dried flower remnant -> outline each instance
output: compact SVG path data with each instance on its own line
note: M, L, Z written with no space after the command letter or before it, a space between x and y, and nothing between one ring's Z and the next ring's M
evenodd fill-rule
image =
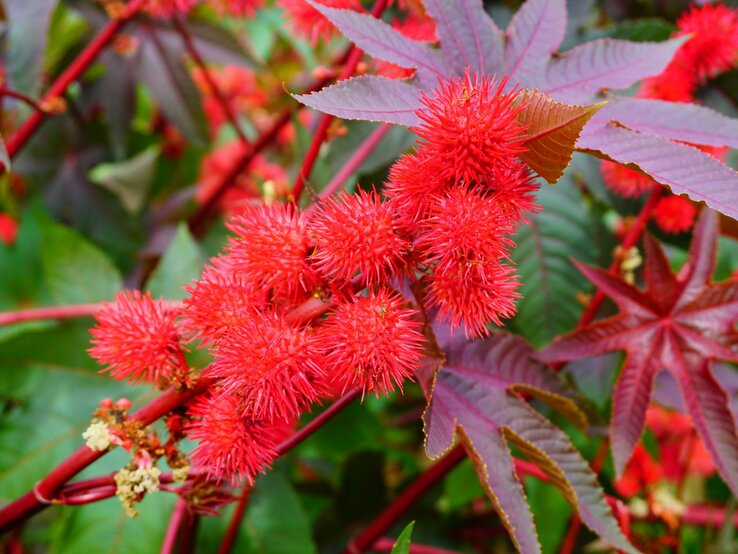
M138 502L148 493L159 491L161 470L152 466L147 467L142 466L131 469L129 468L124 468L117 472L114 477L116 485L116 494L119 498L128 517L135 517L139 514L133 505Z
M177 312L167 308L163 301L154 301L149 292L145 293L138 291L122 291L116 295L113 303L105 305L96 316L98 324L90 331L93 337L92 346L89 350L90 355L100 363L109 366L102 371L109 371L113 377L119 380L127 379L133 382L145 380L151 383L166 384L176 378L183 377L183 373L187 371L179 341L179 332L176 324Z

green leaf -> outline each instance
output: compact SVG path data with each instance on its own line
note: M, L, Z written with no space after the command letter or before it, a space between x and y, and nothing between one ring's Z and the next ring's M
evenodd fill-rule
M130 518L123 511L119 500L115 497L100 502L73 508L61 508L70 512L64 520L59 522L56 529L57 539L49 552L53 554L146 554L160 550L177 495L160 491L147 495L137 507L139 514L136 518Z
M154 179L156 165L160 150L157 145L152 145L135 156L125 161L114 163L101 163L92 168L89 173L90 180L108 190L117 196L128 213L134 215L139 213L145 204Z
M395 543L391 551L391 554L409 554L411 541L411 537L415 522L413 521L406 526L401 533Z
M515 319L516 329L536 347L547 344L556 336L573 329L584 307L577 297L579 293L591 290L591 286L569 260L575 258L591 264L599 259L598 253L604 239L597 240L604 232L598 219L590 214L568 171L556 186L543 186L538 193L537 202L543 209L531 219L530 224L521 226L515 238L516 246L512 254L520 276L522 298L518 301L518 313Z
M480 483L471 460L465 459L448 476L444 481L444 507L450 512L469 505L472 501L485 495L485 492Z
M73 230L49 221L42 229L43 247L41 253L41 262L45 283L49 290L53 301L59 304L68 304L89 303L112 299L123 286L121 274L107 256L99 249Z
M204 256L185 223L180 223L173 239L163 256L161 261L148 282L148 287L154 298L162 297L168 300L180 300L186 296L183 287L186 283L198 277L205 262Z
M676 26L660 18L645 18L639 19L623 21L616 26L610 34L612 38L628 40L636 42L660 42L669 39L676 30Z
M254 547L253 551L262 554L312 554L317 552L308 519L297 495L283 475L278 471L272 471L259 478L249 502L249 507L246 519L246 525L249 531L249 537Z
M41 287L42 273L40 262L41 234L37 207L24 211L20 221L20 225L15 244L11 246L0 242L0 309L13 309L22 305L27 306L39 303L42 295Z

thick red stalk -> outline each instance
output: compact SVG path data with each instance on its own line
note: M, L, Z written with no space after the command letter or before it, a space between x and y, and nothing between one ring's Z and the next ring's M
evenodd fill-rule
M51 319L67 319L94 316L101 308L105 306L105 303L95 303L93 304L84 304L35 308L26 309L6 312L0 312L0 326L20 323L24 322ZM166 301L167 309L174 310L179 309L182 303L173 301Z
M431 488L467 456L463 445L457 445L404 490L379 516L372 521L366 529L350 542L344 550L344 554L358 554L369 550L406 512L412 506Z
M327 135L328 130L333 119L333 115L323 114L320 119L302 163L297 173L295 181L292 188L291 195L294 201L298 202L307 180L308 179L316 161L321 147ZM348 59L338 80L345 80L352 76L363 55L363 51L354 45L351 48ZM379 17L387 6L388 0L376 0L371 12L372 16Z
M241 521L245 513L252 486L248 483L244 485L225 534L218 549L218 554L229 554L237 536Z
M178 498L176 503L167 528L161 550L161 554L174 554L180 535L180 531L185 523L187 515L187 503L183 498Z
M202 73L203 77L211 91L223 110L227 118L237 135L239 139L245 146L249 146L249 142L241 127L230 103L223 93L213 77L211 72L195 45L189 32L179 16L172 17L173 24L182 38L185 47L191 57Z
M123 27L134 17L145 0L133 0L126 7L121 16L108 22L98 34L52 84L44 96L40 104L44 105L63 96L69 86L81 76L95 60L105 47L107 47ZM44 112L36 110L28 118L15 132L8 140L6 144L8 154L12 159L27 142L48 115Z

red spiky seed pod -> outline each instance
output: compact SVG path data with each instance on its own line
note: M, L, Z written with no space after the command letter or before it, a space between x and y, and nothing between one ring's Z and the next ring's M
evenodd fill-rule
M604 160L601 164L600 168L605 185L614 193L625 198L634 197L638 197L647 192L651 191L659 186L652 178L638 171L612 161Z
M513 268L495 261L460 260L457 264L448 267L442 271L438 269L426 277L429 306L438 310L438 316L449 323L452 329L463 325L467 336L480 337L490 334L487 325L492 322L498 325L502 324L501 319L511 317L515 312L515 301L519 296L517 289L519 285L515 278Z
M319 349L312 329L296 326L290 323L278 312L253 310L249 321L231 330L220 338L214 361L208 369L209 374L223 379L222 384L223 389L243 396L243 415L266 421L286 420L297 416L313 402L317 400L319 395L314 382L324 376Z
M228 331L250 322L254 308L266 307L267 301L265 291L259 288L230 266L227 258L220 257L212 260L212 264L205 269L200 279L184 288L189 295L185 298L182 313L182 328L191 334L193 338L199 338L207 345L215 344Z
M654 209L653 218L657 224L665 233L676 234L688 231L693 226L697 212L695 207L688 199L675 195L670 195L659 199Z
M269 205L250 206L225 225L237 236L230 239L226 246L229 262L234 270L242 273L243 278L265 288L273 290L274 297L293 299L310 292L318 281L318 277L307 261L309 244L304 218L293 205L276 203Z
M492 198L486 196L478 189L455 188L442 195L432 199L428 217L422 224L421 231L415 243L425 265L439 271L450 269L453 273L458 264L495 261L509 256L508 249L514 243L505 235L512 232L507 215Z
M267 422L242 415L241 399L237 395L220 393L215 394L201 397L188 409L192 420L187 429L188 436L199 443L192 454L192 460L197 467L205 470L208 476L219 481L228 477L234 482L240 477L246 478L250 483L259 472L263 473L278 456L277 448L280 442L289 435L292 425L283 421Z
M363 395L373 393L377 396L386 395L396 387L402 388L403 380L410 377L421 359L424 339L420 331L421 326L418 311L406 306L400 295L384 286L375 291L371 291L365 296L357 296L339 304L328 316L319 333L324 351L324 361L329 377L342 392L355 387L360 387Z
M425 106L416 112L422 123L411 130L424 140L420 145L431 157L443 160L442 176L446 179L469 184L484 184L493 170L501 165L517 164L517 158L526 148L523 143L524 126L515 119L524 106L515 106L517 92L504 93L506 84L504 80L498 85L494 78L467 71L464 76L443 81L428 95L422 92L421 103Z
M96 316L97 325L90 330L93 337L92 346L88 351L91 357L107 367L102 371L109 371L113 377L119 380L127 379L133 382L146 381L153 383L167 382L184 369L184 361L179 339L178 328L176 324L177 312L168 308L162 301L154 301L149 292L143 293L136 290L119 292L113 302L105 305Z
M738 10L722 4L707 4L700 6L692 6L690 10L682 15L677 21L678 35L693 35L676 54L675 59L680 60L682 65L690 67L700 81L726 71L735 66L738 61Z
M391 205L381 200L376 192L360 191L352 195L343 192L321 204L308 223L308 228L315 247L311 258L321 273L347 282L358 272L364 284L377 284L384 281L397 272L403 264L403 258L410 246L409 242L398 235L398 231Z
M422 148L416 152L403 155L389 169L389 180L386 186L385 193L392 205L400 226L408 232L414 232L416 224L427 216L428 200L431 196L440 194L449 187L449 182L441 177L442 160L432 157Z

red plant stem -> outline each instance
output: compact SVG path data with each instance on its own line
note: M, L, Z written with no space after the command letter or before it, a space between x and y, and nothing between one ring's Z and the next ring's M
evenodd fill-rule
M298 171L291 193L293 200L297 203L299 199L316 161L321 147L327 135L328 130L333 119L333 115L323 114L320 119L302 163ZM348 59L340 76L339 80L343 80L349 78L354 72L363 55L363 51L354 45L351 48ZM379 17L387 6L388 0L376 0L371 12L372 16Z
M277 449L280 457L285 454L321 428L355 400L361 393L361 389L354 389L340 398L310 422L294 433L280 444ZM225 535L219 547L218 554L228 554L231 550L243 517L245 513L246 504L251 487L250 483L246 483L243 488L238 503L230 521Z
M181 36L186 49L191 57L202 73L204 79L211 91L211 92L221 106L227 118L237 135L239 139L245 146L249 146L249 142L241 127L230 103L218 85L204 60L197 49L191 36L179 15L172 18L173 24Z
M717 506L705 504L688 506L685 512L681 517L681 522L687 524L716 527L722 527L727 519L728 515L724 506ZM734 527L738 528L738 513L734 513L732 517Z
M645 230L647 223L651 216L656 205L662 194L663 187L659 186L651 193L636 219L621 242L620 247L621 251L626 251L636 244ZM583 313L578 324L578 328L582 328L592 322L598 310L605 298L605 294L598 290ZM612 262L607 271L614 274L618 272L621 260L617 256Z
M54 496L66 482L95 461L105 455L109 451L92 451L86 446L82 446L48 474L30 491L0 510L0 533L7 531L25 519L41 511L53 502ZM152 423L176 407L190 400L208 388L214 381L206 377L200 379L194 388L185 390L180 392L174 389L169 389L156 399L133 414L131 418L140 422L144 426Z
M4 88L0 88L0 97L8 96L14 98L23 102L28 105L35 110L43 113L45 110L37 101L22 93L11 89Z
M288 452L297 446L306 439L321 428L355 400L361 393L361 389L353 389L344 395L327 408L306 425L286 439L278 446L278 452L280 456Z
M406 511L467 456L463 445L457 445L404 490L378 517L374 519L366 529L350 542L344 550L344 554L358 554L370 549L379 538L401 518Z
M99 303L33 308L14 311L0 312L0 326L15 324L24 322L51 319L67 319L94 316L107 303ZM181 302L167 301L165 303L167 310L176 310L181 306Z
M168 525L161 549L161 554L173 554L175 551L182 527L185 522L187 514L187 503L183 498L178 498Z
M251 484L247 483L243 488L225 534L218 549L218 554L229 554L237 536L241 521L245 513L251 490Z
M346 181L361 165L374 150L392 128L390 124L385 123L376 128L363 142L354 152L352 155L321 192L320 197L327 198L343 187Z
M414 543L409 544L409 554L461 554L457 551L453 551L436 547ZM387 537L382 537L375 542L371 549L377 552L391 552L394 546L395 540Z
M51 85L41 101L41 106L62 96L70 85L80 77L95 60L105 47L107 47L124 26L134 17L145 0L133 0L126 7L121 16L108 22L98 34L82 51L74 60ZM8 140L6 144L8 154L12 159L27 142L48 115L43 111L36 110L28 118L15 132Z

